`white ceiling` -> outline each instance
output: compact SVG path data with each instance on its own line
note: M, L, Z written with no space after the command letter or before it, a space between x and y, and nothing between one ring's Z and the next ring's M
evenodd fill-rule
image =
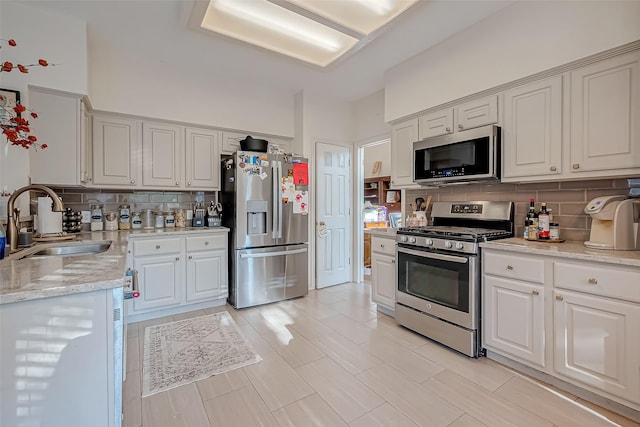
M487 0L422 0L402 15L372 41L340 62L324 70L214 33L206 34L192 30L188 24L193 1L183 0L30 0L20 3L79 19L87 22L90 55L100 54L98 46L113 45L137 55L155 58L160 61L179 63L187 76L189 69L209 70L212 75L224 80L231 78L242 83L267 85L274 89L295 93L301 90L317 93L343 101L354 101L371 94L383 88L385 71L511 4L514 0L491 1Z

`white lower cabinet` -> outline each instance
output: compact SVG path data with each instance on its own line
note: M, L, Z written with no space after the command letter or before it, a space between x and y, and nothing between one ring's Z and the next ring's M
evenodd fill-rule
M222 235L197 237L187 237L186 301L191 302L212 299L227 298L228 294L227 253L226 234Z
M396 265L395 242L393 239L385 238L372 237L371 246L371 270L372 292L372 300L377 303L379 308L385 309L389 312L395 312Z
M640 403L640 304L633 304L601 297L563 290L554 290L554 370L564 376L636 403Z
M133 300L127 321L133 322L224 304L228 293L227 229L222 232L202 232L179 235L175 232L168 236L135 236L130 238L130 266L136 273L137 285L141 295Z
M163 308L174 306L180 304L182 300L178 287L184 268L184 262L180 257L180 253L175 254L151 256L136 257L134 263L134 268L138 273L138 284L140 292L140 297L134 300L134 311Z
M484 247L483 252L483 345L488 351L515 361L616 402L640 411L640 287L640 268L625 265L500 250Z
M543 367L545 366L544 353L544 290L542 286L526 282L486 275L484 279L484 316L485 326L483 330L485 347L504 352L521 360Z

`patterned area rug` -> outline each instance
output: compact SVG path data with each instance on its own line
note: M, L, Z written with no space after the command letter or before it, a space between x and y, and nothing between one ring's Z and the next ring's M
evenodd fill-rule
M144 341L143 381L142 398L150 395L255 363L262 359L241 334L229 313L227 311L153 326L145 328Z

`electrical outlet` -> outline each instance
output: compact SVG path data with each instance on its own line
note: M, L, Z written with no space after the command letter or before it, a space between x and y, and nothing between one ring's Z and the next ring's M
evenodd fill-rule
M82 217L81 222L84 223L90 223L91 221L91 211L81 211Z

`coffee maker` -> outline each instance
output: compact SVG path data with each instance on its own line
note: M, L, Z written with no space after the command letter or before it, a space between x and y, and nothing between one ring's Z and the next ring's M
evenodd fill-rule
M639 227L640 205L640 199L630 199L625 196L619 196L606 196L598 197L589 202L583 211L592 218L589 241L584 242L586 247L598 249L619 250L640 250L640 231Z

